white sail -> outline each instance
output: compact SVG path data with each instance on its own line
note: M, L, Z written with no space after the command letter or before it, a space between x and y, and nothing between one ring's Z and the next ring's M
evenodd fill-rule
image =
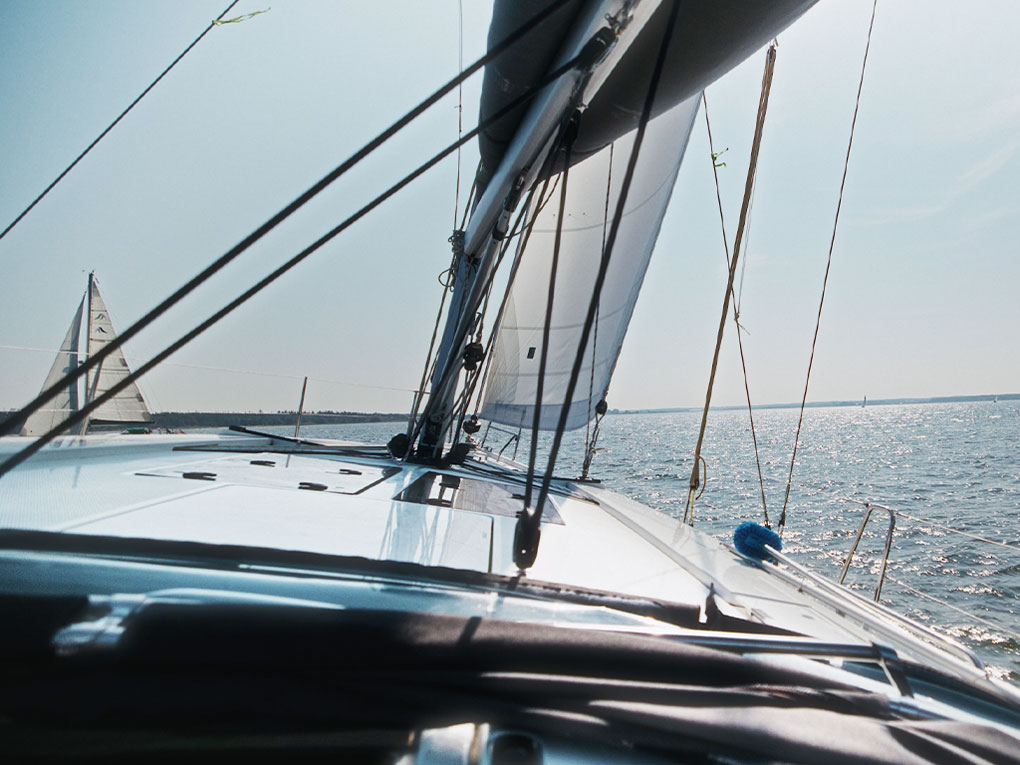
M62 389L41 408L28 417L21 430L21 435L38 436L46 433L79 408L77 380ZM84 297L79 305L63 342L41 390L46 390L78 366L79 339L84 303Z
M151 419L148 409L136 384L132 383L122 391L98 408L91 416L90 421L121 422L145 422ZM89 328L87 352L90 358L101 351L104 346L116 337L109 313L99 292L97 282L93 279L91 285ZM86 375L87 400L93 400L107 391L127 376L131 372L119 347L105 359L97 369Z
M606 393L688 141L700 99L700 93L649 122L638 159L599 304L596 329L590 334L567 420L567 429L581 427L593 417L595 405ZM600 262L604 239L615 211L636 130L570 168L539 428L554 429L559 418ZM481 416L492 421L515 426L529 426L533 420L551 261L558 215L558 189L538 214L501 320L493 349ZM605 221L607 188L609 224Z

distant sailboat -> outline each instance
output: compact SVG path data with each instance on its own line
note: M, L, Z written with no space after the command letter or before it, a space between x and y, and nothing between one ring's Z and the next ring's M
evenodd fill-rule
M862 408L866 407L867 399L866 395L865 394L862 404Z
M93 273L89 273L88 287L76 311L64 340L43 386L44 391L78 366L83 313L86 318L85 360L100 350L115 338L115 332ZM131 372L119 347L101 363L98 368L85 376L84 391L78 391L78 381L72 382L52 398L48 405L37 411L27 419L21 431L21 435L36 436L46 433L79 408L83 392L85 404L101 395ZM96 410L92 417L77 427L74 433L83 434L93 425L150 422L151 416L139 389L133 383Z

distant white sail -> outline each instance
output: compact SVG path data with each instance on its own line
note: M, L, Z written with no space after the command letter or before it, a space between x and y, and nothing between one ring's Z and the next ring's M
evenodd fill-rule
M91 416L91 421L119 422L148 422L151 418L147 406L136 384L132 383L122 391L98 408ZM99 292L97 282L93 279L91 283L90 317L87 353L91 357L101 351L103 347L116 337L109 313ZM105 359L98 368L98 378L95 370L86 375L87 397L90 401L103 394L131 373L119 347Z
M567 420L567 430L583 426L594 414L595 405L607 391L694 122L701 94L679 104L648 123L600 300L596 332L590 335ZM610 225L636 134L635 130L609 146L570 168L540 421L541 429L555 429L559 418L600 261L606 224L606 196L608 184ZM492 355L481 416L492 421L515 426L530 426L534 413L550 268L558 214L558 190L538 214L500 323Z
M42 408L28 417L21 431L21 435L38 436L46 433L79 408L77 381L64 388ZM85 299L83 298L79 305L63 342L41 390L49 388L78 366L79 338Z

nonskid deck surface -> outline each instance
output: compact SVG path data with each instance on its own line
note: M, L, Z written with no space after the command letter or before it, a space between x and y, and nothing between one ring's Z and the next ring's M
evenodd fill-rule
M105 436L61 439L0 481L0 527L92 535L232 545L401 562L507 576L518 575L511 555L517 512L522 503L524 476L515 464L483 453L461 466L441 468L397 462L383 449L336 441L293 442L253 436L197 435ZM848 595L836 596L799 575L746 559L719 541L624 497L591 484L557 480L544 514L539 555L527 579L677 603L762 625L764 631L781 631L835 644L888 645L904 659L942 668L971 682L988 683L981 666L959 647L889 617ZM0 454L15 450L28 439L0 439Z

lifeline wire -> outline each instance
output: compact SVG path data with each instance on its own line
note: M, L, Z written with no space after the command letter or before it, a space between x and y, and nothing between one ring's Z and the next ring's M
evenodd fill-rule
M151 91L162 79L208 33L236 5L239 0L233 0L216 19L209 24L203 32L160 73L156 79L146 87L112 123L108 126L56 177L0 234L0 239L7 235L92 149L139 103L141 99Z
M779 531L781 535L785 527L787 505L790 493L794 468L810 379L829 273L831 265L835 239L846 179L861 95L877 6L877 0L874 0L868 32L848 144L846 153L837 206L824 276L804 388L797 426L783 505L778 525Z
M707 391L695 452L683 520L693 526L693 505L700 482L701 450L705 433L714 383L731 295L745 227L755 175L774 68L776 53L775 47L770 46L767 52L755 129L738 226L733 247L733 254L729 261L728 278Z
M734 304L734 319L742 368L750 424L759 481L765 526L771 528L768 515L764 485L752 407L744 352L742 343L741 326L739 322L739 312L740 304L736 296L732 292L731 283L731 294ZM724 255L728 266L730 261L729 247L725 229L724 216L717 168L708 111L707 100L704 90L702 93L702 99L704 107L705 119L713 168L722 235L724 246ZM746 255L742 265L746 268ZM741 294L743 285L743 274L741 280Z
M526 101L550 82L575 66L581 58L575 57L557 69L520 96L479 124L460 139L441 151L268 275L119 382L33 442L0 464L1 477L47 444L68 428L82 421L100 406L220 320L334 238L386 200L475 136L488 126ZM20 418L27 410L21 410L11 420ZM68 374L64 383L73 378Z
M900 518L904 518L930 527L939 529L985 543L994 545L1020 552L1020 547L1003 542L990 539L966 532L956 528L928 520L920 518L873 503L869 503L845 497L844 501L860 505L866 508L874 508L889 512Z
M666 55L679 13L679 1L673 0L669 16L652 75L623 181L606 247L603 253L582 331L549 455L547 470L544 475L536 507L532 510L526 509L520 520L533 524L534 529L538 528L549 491L556 459L561 443L585 351L599 303L610 260L623 215L628 194L645 133L665 63Z
M534 16L465 70L441 87L312 186L257 229L160 303L74 370L46 389L18 412L16 417L0 424L0 435L5 435L13 431L13 420L23 418L38 410L70 383L94 369L113 352L265 236L291 215L448 93L492 59L503 52L568 0L555 0L548 7ZM482 124L464 139L453 145L455 149L482 129ZM516 106L535 93L533 89L512 103ZM500 117L509 110L503 109L495 116ZM490 118L483 126L492 123Z
M1004 629L1001 624L994 623L975 614L936 597L921 591L886 573L885 579L901 587L912 594L926 599L957 612L969 618L982 623L1001 634L1005 634L1015 639L1020 638L1017 634ZM828 557L834 560L840 560L842 556L832 551L823 551Z

